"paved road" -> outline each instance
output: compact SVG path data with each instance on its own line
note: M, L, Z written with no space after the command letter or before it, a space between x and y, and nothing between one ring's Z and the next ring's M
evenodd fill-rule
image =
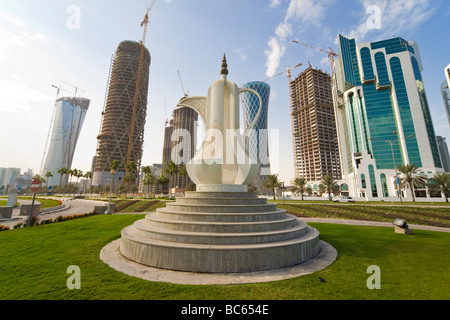
M62 200L63 204L67 204L67 208L63 210L55 212L51 212L39 215L39 220L49 219L53 219L59 216L67 216L79 214L89 213L94 211L95 206L103 205L107 205L106 202L90 200ZM12 219L0 220L0 224L9 226L12 230L13 226L21 222L26 222L28 217L19 216L20 210L20 206L14 209L12 216ZM19 204L31 204L32 200L19 200ZM34 202L38 204L38 201Z

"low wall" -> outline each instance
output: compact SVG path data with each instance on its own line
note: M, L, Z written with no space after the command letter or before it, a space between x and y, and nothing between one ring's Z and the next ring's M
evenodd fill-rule
M29 215L31 208L31 203L29 206L28 204L26 205L22 204L21 206L19 215L22 216L29 216ZM41 204L34 204L33 209L32 216L36 216L39 214L41 206Z
M106 205L99 206L95 206L94 209L94 213L97 214L105 214L107 212L108 208L108 204L104 204ZM111 203L110 206L111 213L114 213L116 210L116 205L115 203Z
M2 206L4 207L0 207L0 217L2 217L6 219L12 218L13 208L12 206Z

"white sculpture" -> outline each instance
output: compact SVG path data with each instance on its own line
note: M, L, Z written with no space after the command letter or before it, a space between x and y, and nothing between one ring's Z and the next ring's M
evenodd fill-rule
M178 105L180 107L190 107L198 112L205 124L205 137L201 149L186 166L189 176L197 186L197 191L234 191L243 192L247 191L247 187L256 177L259 167L257 159L249 155L248 150L245 146L245 137L252 134L262 111L262 98L254 89L241 89L231 81L227 80L228 72L226 58L224 54L221 72L221 78L213 83L208 91L208 97L193 97L182 99ZM249 91L256 94L260 103L259 109L253 121L242 135L240 131L240 111L239 94Z

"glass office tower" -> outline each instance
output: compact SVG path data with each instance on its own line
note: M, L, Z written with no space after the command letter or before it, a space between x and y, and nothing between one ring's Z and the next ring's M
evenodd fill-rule
M261 114L255 128L255 135L250 137L249 146L250 155L258 159L260 166L258 174L253 183L257 188L259 193L264 193L265 191L262 186L268 175L271 174L269 157L268 138L268 110L271 88L266 82L254 81L243 84L242 88L252 89L259 93L262 99L263 106ZM249 92L245 92L241 95L242 100L245 130L252 123L256 116L259 109L259 98L253 93Z
M420 172L431 177L436 171L442 171L442 167L433 124L421 73L423 68L417 44L400 38L394 38L377 42L356 44L355 40L339 35L339 58L335 62L335 73L333 79L333 92L343 177L348 181L353 196L371 198L384 198L397 196L396 185L397 167L406 164L415 164L420 168ZM404 196L409 196L407 190Z
M63 185L68 183L68 175L64 175L61 180L58 171L61 167L65 167L71 169L74 154L77 143L83 124L90 103L89 99L77 97L72 98L64 97L57 100L56 105L50 144L44 166L41 175L43 178L48 170L54 175L48 179L48 185L51 186L59 185L60 181Z

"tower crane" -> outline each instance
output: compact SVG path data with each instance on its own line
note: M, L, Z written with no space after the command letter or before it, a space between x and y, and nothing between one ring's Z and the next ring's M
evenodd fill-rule
M270 80L281 75L282 75L287 72L288 74L288 78L290 83L291 81L291 70L295 69L296 68L301 66L303 64L301 63L300 63L295 66L291 68L289 67L284 71L281 72L263 81L265 82Z
M184 88L180 72L178 71L177 71L178 73L181 85L183 91L184 97L185 98L189 96L189 90L186 92L184 89Z
M334 71L334 61L335 57L339 57L339 55L332 51L332 50L329 46L328 51L324 49L301 42L297 40L285 39L288 41L302 45L324 53L327 53L328 55L331 67L331 71L333 75Z
M144 27L142 40L141 41L139 64L137 75L136 83L136 87L133 104L133 110L130 130L129 139L128 151L127 156L127 163L131 162L131 157L132 153L135 127L137 118L137 108L139 100L139 93L140 89L141 77L143 66L145 45L147 30L149 19L149 13L154 5L156 0L153 0L152 5L148 8L143 20L139 26Z

